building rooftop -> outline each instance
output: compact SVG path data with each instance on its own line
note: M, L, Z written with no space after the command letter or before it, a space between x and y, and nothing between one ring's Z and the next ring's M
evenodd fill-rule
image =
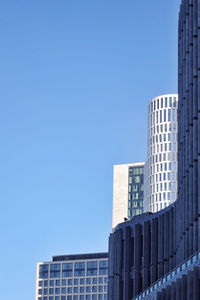
M80 254L76 254L64 255L54 256L52 257L52 261L63 261L76 260L89 259L93 259L108 258L108 254L107 252L103 252L101 253L94 253Z

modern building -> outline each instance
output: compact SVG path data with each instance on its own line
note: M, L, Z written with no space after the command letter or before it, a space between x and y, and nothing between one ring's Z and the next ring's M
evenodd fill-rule
M144 212L156 212L168 206L177 199L177 147L178 149L177 141L178 123L177 125L178 95L176 94L168 94L166 95L162 95L154 98L150 101L148 111L148 158L145 164L145 177L144 204Z
M118 225L110 236L109 243L109 281L108 300L139 300L143 299L196 300L200 299L200 183L200 112L200 75L199 71L200 53L199 45L200 37L200 7L199 0L182 0L180 9L179 20L178 63L178 92L179 96L178 111L178 196L176 201L164 209L155 213L146 213L131 220Z
M144 188L144 162L140 163L134 163L126 164L114 165L113 172L113 212L112 227L115 227L125 219L129 220L135 216L143 213Z
M42 262L37 264L36 287L36 300L107 300L108 263L108 253L94 253L90 254L80 254L74 255L54 256L51 262Z

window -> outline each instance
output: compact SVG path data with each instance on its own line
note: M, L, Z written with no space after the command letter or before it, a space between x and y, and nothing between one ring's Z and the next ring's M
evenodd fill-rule
M72 285L72 279L68 279L68 285Z
M99 290L98 288L99 292L103 292L103 286L99 286Z
M38 284L39 287L42 287L43 285L43 281L39 281Z
M92 282L93 284L97 284L97 278L92 278Z
M91 262L87 262L87 276L90 275L88 276L93 276L97 275L97 261L93 261Z
M165 101L165 107L169 106L168 105L168 101L166 100L168 100L166 96Z
M75 263L75 272L74 276L85 276L85 262L77 262L79 263Z
M99 284L102 284L103 282L103 277L99 277Z
M44 280L44 285L45 287L48 286L48 280Z
M67 289L67 293L70 294L72 293L72 287L68 287Z
M54 280L50 280L50 286L54 286Z
M93 294L92 296L92 300L97 300L97 298L96 294Z
M80 287L80 293L84 293L85 292L85 288L83 287L84 286Z
M161 108L163 108L163 98L161 98Z
M170 123L171 119L171 109L168 109L168 120Z
M66 293L66 288L64 286L61 290L61 293L64 294Z
M60 264L51 264L50 267L50 277L53 278L60 277Z
M92 286L92 292L97 292L97 286Z
M55 294L60 294L60 288L55 288Z
M86 286L86 292L91 292L91 286Z
M66 300L66 296L61 296L61 300Z
M86 300L90 300L90 295L86 295Z
M47 295L48 293L48 289L44 289L44 295Z
M74 279L74 285L78 285L78 279Z
M107 275L108 273L108 260L103 260L105 261L100 261L99 264L99 275Z
M63 263L62 268L62 277L72 277L73 273L73 263Z
M80 278L80 285L84 285L85 283L85 279L84 278Z
M91 284L91 278L87 278L86 280L86 284Z
M78 293L78 287L74 287L74 293Z
M63 279L62 281L62 285L66 285L66 279Z
M164 122L166 122L166 110L164 110Z
M73 298L73 300L78 300L78 295L74 295Z
M54 294L54 288L50 288L49 290L49 294Z
M175 109L173 109L172 112L172 121L175 122L176 118Z
M44 265L40 265L39 268L39 278L48 278L48 266L50 265L46 264L42 264Z
M56 280L56 286L60 286L60 280Z
M39 289L38 292L39 295L42 295L42 289Z

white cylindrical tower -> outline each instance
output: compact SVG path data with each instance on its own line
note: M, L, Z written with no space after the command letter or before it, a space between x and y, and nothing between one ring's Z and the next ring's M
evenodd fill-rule
M166 207L177 199L177 133L178 129L177 120L178 96L177 94L167 94L152 99L149 104L148 115L148 159L145 165L144 174L144 211L156 212Z

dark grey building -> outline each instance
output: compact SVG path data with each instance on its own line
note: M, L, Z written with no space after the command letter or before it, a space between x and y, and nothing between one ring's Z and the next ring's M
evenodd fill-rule
M178 90L179 94L178 117L178 199L170 206L154 214L147 213L134 218L128 222L118 225L110 236L109 245L109 300L154 299L191 299L200 299L200 293L199 289L200 283L200 210L200 45L200 0L183 0L180 7L179 24L179 37Z

